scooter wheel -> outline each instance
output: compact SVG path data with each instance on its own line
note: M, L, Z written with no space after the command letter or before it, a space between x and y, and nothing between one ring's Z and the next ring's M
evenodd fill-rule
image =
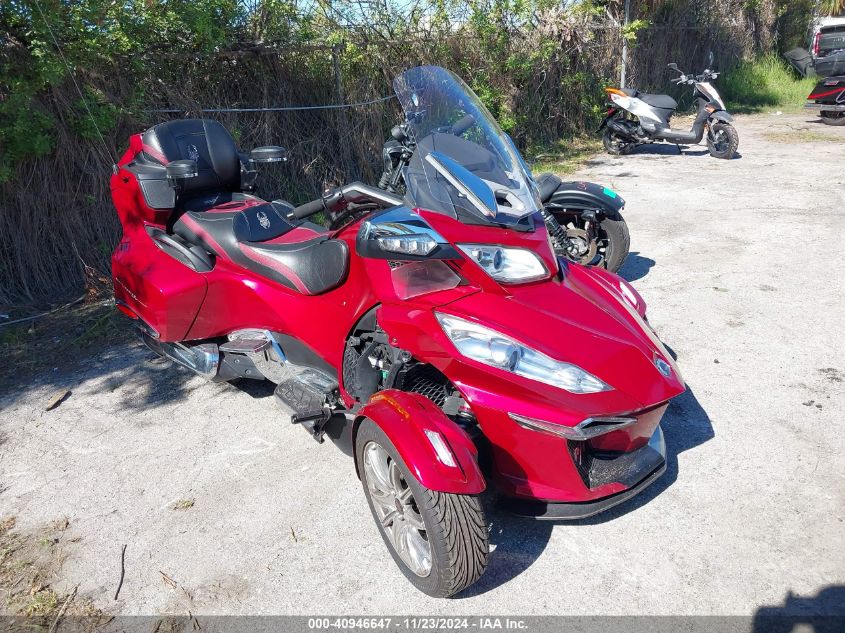
M371 420L365 419L357 431L355 446L358 467L365 495L382 537L398 567L417 589L433 597L449 597L475 583L486 569L489 556L489 544L485 516L478 497L437 492L422 486L409 470L387 435Z
M604 132L602 140L605 148L608 153L612 155L626 155L633 151L635 144L634 142L628 141L615 132L607 128Z
M715 123L711 127L707 137L707 146L711 156L722 159L729 159L733 158L737 150L739 142L738 134L735 128L731 125L727 123Z

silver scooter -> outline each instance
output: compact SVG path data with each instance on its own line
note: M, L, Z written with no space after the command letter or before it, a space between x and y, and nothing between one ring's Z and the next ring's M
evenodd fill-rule
M712 157L724 159L734 158L739 142L738 133L731 123L734 119L725 109L725 104L710 80L718 78L719 73L706 69L699 75L689 76L682 72L674 62L667 66L681 75L672 82L692 86L698 109L697 115L690 130L679 130L670 128L670 119L678 104L670 95L645 94L631 88L605 88L611 102L606 117L598 130L604 130L603 141L605 148L611 155L629 154L637 145L663 141L679 145L699 144L706 134L707 147Z

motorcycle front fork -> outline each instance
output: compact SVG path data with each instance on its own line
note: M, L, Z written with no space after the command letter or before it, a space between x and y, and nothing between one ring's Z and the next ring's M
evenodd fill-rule
M579 254L574 252L570 243L570 236L567 231L550 211L544 208L541 212L548 231L556 254L571 258L579 259ZM587 243L592 243L596 238L594 227L598 224L593 218L581 216L584 221L583 230Z

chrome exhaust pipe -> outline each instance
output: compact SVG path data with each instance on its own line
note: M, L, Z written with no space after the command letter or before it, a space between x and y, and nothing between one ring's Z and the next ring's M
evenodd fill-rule
M218 345L214 343L189 344L162 342L152 337L140 329L138 333L143 342L150 350L211 381L217 375L220 362L220 355Z

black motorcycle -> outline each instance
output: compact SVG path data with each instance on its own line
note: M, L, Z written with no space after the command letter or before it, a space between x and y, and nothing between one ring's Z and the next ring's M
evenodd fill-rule
M604 186L587 182L564 182L554 174L545 173L535 178L544 207L542 213L556 253L570 260L584 265L599 266L614 272L620 268L629 251L630 239L627 226L621 214L625 202L618 194ZM382 189L405 197L406 193L404 174L417 148L406 123L394 127L383 148L384 171L377 185ZM444 131L459 136L467 135L471 137L475 119L469 114Z

